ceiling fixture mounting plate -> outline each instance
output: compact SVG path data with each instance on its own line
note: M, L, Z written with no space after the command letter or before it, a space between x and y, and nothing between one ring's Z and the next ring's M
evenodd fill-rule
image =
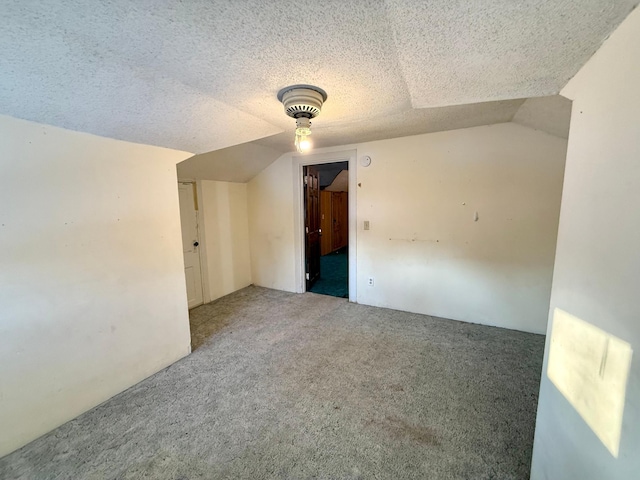
M278 92L277 97L283 104L287 115L293 118L314 118L320 114L321 108L324 102L327 98L326 92L322 89L315 86L304 84L298 84L283 88Z
M327 94L322 88L315 86L307 84L298 84L285 87L280 90L277 95L278 100L282 102L284 94L291 90L298 89L307 89L316 91L322 95L323 103L328 98Z

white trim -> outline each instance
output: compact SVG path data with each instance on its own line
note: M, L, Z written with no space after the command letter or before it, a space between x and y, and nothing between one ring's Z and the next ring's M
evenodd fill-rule
M348 207L349 227L349 251L348 255L349 269L348 275L349 281L349 302L356 302L357 296L356 254L357 241L356 196L357 181L356 177L357 169L357 150L350 150L310 155L292 157L293 172L294 214L295 273L296 277L295 286L297 294L305 292L304 245L304 224L303 171L303 166L348 161L349 183Z

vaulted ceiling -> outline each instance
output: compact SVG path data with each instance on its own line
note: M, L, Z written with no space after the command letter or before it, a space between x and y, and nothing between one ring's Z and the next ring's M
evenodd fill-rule
M323 88L330 94L321 114L314 122L314 139L321 144L339 144L428 131L438 121L454 128L480 123L496 123L514 118L526 98L557 94L639 0L488 0L478 1L436 0L273 0L57 0L25 1L11 0L2 4L0 38L0 113L108 137L201 153L258 140L257 146L277 151L295 126L284 114L275 92L288 84L311 83Z

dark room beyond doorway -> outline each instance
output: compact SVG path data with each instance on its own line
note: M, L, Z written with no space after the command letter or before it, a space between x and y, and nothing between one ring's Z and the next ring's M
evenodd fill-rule
M304 167L305 207L305 263L307 283L307 291L331 296L348 298L348 188L349 183L348 162L337 162Z

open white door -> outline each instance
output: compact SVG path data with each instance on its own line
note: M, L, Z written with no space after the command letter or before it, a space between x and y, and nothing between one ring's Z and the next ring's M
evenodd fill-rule
M195 192L195 183L190 182L188 183L182 182L178 184L183 248L188 303L188 307L192 308L203 303L203 295L201 271L200 265L199 244L197 209L197 200Z

